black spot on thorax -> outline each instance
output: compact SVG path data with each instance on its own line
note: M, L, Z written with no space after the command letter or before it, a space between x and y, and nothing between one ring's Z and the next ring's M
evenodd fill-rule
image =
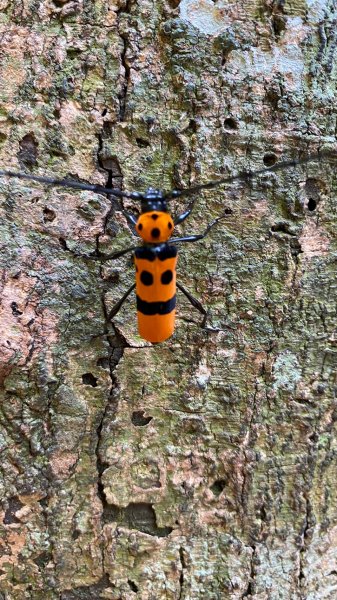
M160 229L158 228L153 228L151 231L151 237L155 239L156 239L160 237Z

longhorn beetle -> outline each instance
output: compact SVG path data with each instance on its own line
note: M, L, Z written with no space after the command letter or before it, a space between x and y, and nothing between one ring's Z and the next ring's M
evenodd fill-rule
M136 281L113 307L107 318L112 319L117 313L129 295L136 288L139 336L153 343L162 342L171 336L174 330L176 299L176 287L183 292L193 306L203 314L203 325L207 316L207 312L198 300L191 295L182 285L176 282L177 244L197 241L204 238L219 220L232 212L228 210L207 225L203 233L189 235L185 237L171 238L174 227L189 217L193 208L196 198L191 201L184 212L177 216L174 220L168 212L167 204L169 200L192 195L203 190L212 189L218 186L238 180L248 180L268 172L282 170L336 154L332 151L324 151L298 159L285 161L254 171L242 171L235 175L180 190L173 190L166 193L150 187L145 193L125 191L93 184L85 184L72 180L43 177L5 170L0 170L0 176L4 176L31 180L47 184L91 191L121 199L118 208L143 241L142 245L129 247L113 254L85 257L103 261L115 259L133 251L136 270ZM141 212L138 218L124 208L123 197L141 202Z

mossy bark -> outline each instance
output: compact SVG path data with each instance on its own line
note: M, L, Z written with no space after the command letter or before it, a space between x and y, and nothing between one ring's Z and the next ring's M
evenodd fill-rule
M7 600L143 599L210 600L316 600L337 598L336 406L336 179L332 160L278 173L201 194L193 214L180 231L197 233L229 207L233 213L217 225L203 242L182 247L179 262L179 280L210 309L206 327L184 296L179 297L176 333L168 342L153 346L138 338L134 301L128 302L111 324L107 318L108 310L133 282L133 266L128 258L102 264L77 257L75 253L111 252L135 243L131 231L108 197L0 179L1 302L0 307L0 423L1 473L0 598ZM130 189L181 187L312 152L336 143L336 9L333 0L307 2L303 0L234 2L203 0L121 2L117 0L1 0L0 129L0 165L37 174L65 176Z

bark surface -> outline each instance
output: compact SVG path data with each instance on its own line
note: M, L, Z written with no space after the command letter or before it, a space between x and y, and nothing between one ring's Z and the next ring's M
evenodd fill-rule
M114 252L134 243L131 230L108 197L0 179L0 397L1 500L0 537L0 599L5 600L171 600L337 600L336 285L336 162L324 161L200 194L193 215L179 230L184 233L199 232L225 209L234 211L201 242L181 247L178 279L210 310L206 327L183 295L179 296L175 337L160 345L146 344L137 334L134 301L129 301L110 324L106 316L134 279L133 265L127 257L105 264L76 257L76 253ZM337 10L335 0L249 0L245 2L220 0L127 0L0 0L0 166L42 175L56 175L133 190L182 187L333 146L336 140L336 72L335 59Z

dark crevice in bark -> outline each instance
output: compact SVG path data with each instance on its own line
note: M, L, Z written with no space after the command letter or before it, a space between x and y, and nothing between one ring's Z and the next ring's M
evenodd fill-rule
M180 586L178 600L182 600L183 596L184 586L184 571L185 571L187 567L184 555L184 551L183 547L179 547L179 555L180 559L181 569L179 580L179 584Z
M240 600L242 600L245 598L252 598L255 592L254 588L255 586L255 567L254 565L256 553L256 548L254 545L250 547L252 548L252 553L250 563L250 571L248 585L246 590L242 595Z
M125 3L125 7L120 8L117 12L117 26L119 34L123 45L120 57L122 65L124 69L124 81L122 82L121 91L118 96L120 109L119 110L119 121L122 122L125 120L127 97L128 89L130 81L130 68L126 57L128 49L128 39L127 34L121 31L121 25L120 18L121 14L130 14L131 8L131 1L129 0Z
M117 409L117 394L118 384L114 372L123 356L124 348L128 346L127 342L108 319L109 310L106 304L105 295L104 291L101 298L102 308L105 321L104 333L110 347L109 356L104 362L109 368L111 383L108 399L97 428L97 440L95 452L96 456L97 480L97 492L102 504L102 524L106 521L105 516L109 508L102 480L102 476L104 472L110 465L101 458L100 448L102 437L102 433L106 419L113 420ZM115 157L104 157L104 139L105 135L110 133L103 128L102 133L98 135L98 141L97 160L100 168L107 173L106 187L117 187L121 188L122 176L118 161ZM113 204L113 196L107 195L108 199L112 201L112 205L104 219L103 228L104 234L113 234L109 225L115 211L115 207ZM96 239L96 251L99 256L100 251L99 248L100 234ZM104 573L104 551L102 547L102 564ZM102 266L100 270L100 275L103 281ZM114 180L117 174L117 182Z
M107 505L104 515L104 523L116 522L120 525L146 533L149 535L157 537L167 537L173 530L173 528L167 526L163 527L158 527L156 519L156 515L154 510L152 504L142 503L130 503L127 507L123 508L115 505Z
M96 583L89 586L81 586L73 590L65 591L61 592L60 597L59 595L60 600L95 600L102 597L100 593L111 586L108 574L104 574L102 578Z
M304 571L305 555L310 537L309 532L312 526L311 520L312 510L311 505L308 499L306 499L306 510L303 529L301 546L299 554L299 574L298 578L300 591L302 591L304 587L305 583L305 575Z
M118 386L114 372L116 368L123 356L124 348L127 347L126 341L118 333L115 328L114 336L110 335L106 327L105 333L110 347L109 366L111 382L111 386L107 403L99 424L97 429L96 459L98 478L97 486L98 490L98 495L101 500L103 509L103 514L107 510L108 506L102 482L102 474L109 465L102 460L100 453L100 447L104 423L108 414L110 420L113 420L117 407L116 393ZM108 311L105 304L105 299L103 296L102 301L104 314L107 322L107 317Z

